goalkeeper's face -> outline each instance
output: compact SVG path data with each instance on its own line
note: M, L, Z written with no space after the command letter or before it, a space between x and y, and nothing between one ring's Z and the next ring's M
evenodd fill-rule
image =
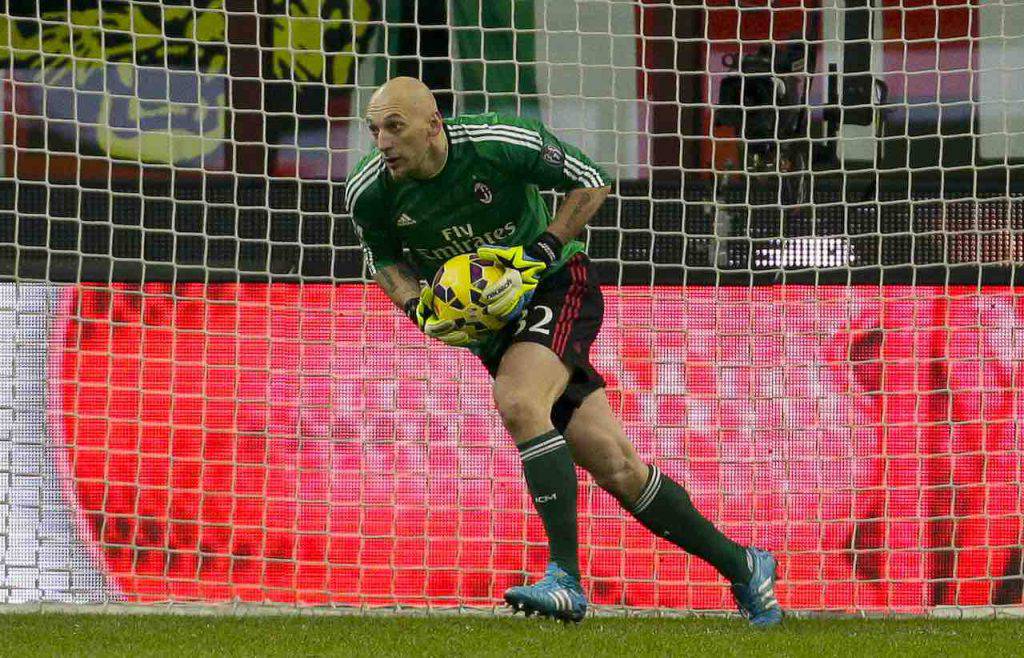
M399 89L385 87L371 101L367 109L367 124L376 146L381 153L392 178L427 178L437 173L438 137L443 130L441 117L428 91L426 98L421 98L422 94L402 94Z

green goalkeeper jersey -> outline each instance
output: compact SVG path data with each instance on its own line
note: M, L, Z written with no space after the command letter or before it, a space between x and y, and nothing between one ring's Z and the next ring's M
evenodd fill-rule
M450 149L443 169L431 179L392 180L380 153L375 149L355 166L347 178L346 203L363 247L370 273L405 260L411 264L420 278L431 281L438 268L452 256L475 251L483 243L506 246L531 244L551 223L551 215L539 192L540 188L564 191L608 185L608 176L580 150L557 139L539 121L488 114L463 116L443 121ZM560 269L567 259L584 248L579 240L566 244L559 260L546 270L545 276Z

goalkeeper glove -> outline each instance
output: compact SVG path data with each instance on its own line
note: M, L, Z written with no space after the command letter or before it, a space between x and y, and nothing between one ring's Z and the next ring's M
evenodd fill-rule
M433 306L434 296L432 286L428 285L422 289L419 298L411 298L404 304L403 309L406 315L428 336L434 338L451 346L462 347L469 346L473 342L465 331L456 328L454 322L450 320L441 320L434 315Z
M506 269L502 276L483 291L480 300L489 314L505 322L510 321L518 316L532 297L539 282L539 277L549 266L560 258L563 246L561 239L549 232L544 232L529 247L517 246L505 247L490 245L481 246L476 252L479 258L503 265Z

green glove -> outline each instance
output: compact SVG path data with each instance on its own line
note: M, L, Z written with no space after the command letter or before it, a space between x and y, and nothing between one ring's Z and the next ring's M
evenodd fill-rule
M421 331L428 336L452 346L461 347L470 346L473 342L467 333L456 327L454 322L450 320L441 320L434 315L433 306L434 296L432 286L428 285L423 288L418 299L414 298L407 301L404 306L405 312Z
M507 322L517 317L523 310L534 294L542 273L560 257L563 245L559 239L551 233L545 232L532 245L506 247L491 245L485 245L478 248L477 254L479 258L503 265L506 271L499 279L485 288L480 297L480 303L485 306L489 314Z

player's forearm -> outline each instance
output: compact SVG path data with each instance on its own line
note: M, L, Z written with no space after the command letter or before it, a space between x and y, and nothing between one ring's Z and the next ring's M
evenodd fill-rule
M602 205L610 190L609 186L597 188L583 188L575 189L567 193L547 231L556 236L564 244L574 239Z
M412 299L418 299L421 291L420 282L410 266L404 263L397 263L377 270L373 277L376 282L399 308L405 310L405 305Z

